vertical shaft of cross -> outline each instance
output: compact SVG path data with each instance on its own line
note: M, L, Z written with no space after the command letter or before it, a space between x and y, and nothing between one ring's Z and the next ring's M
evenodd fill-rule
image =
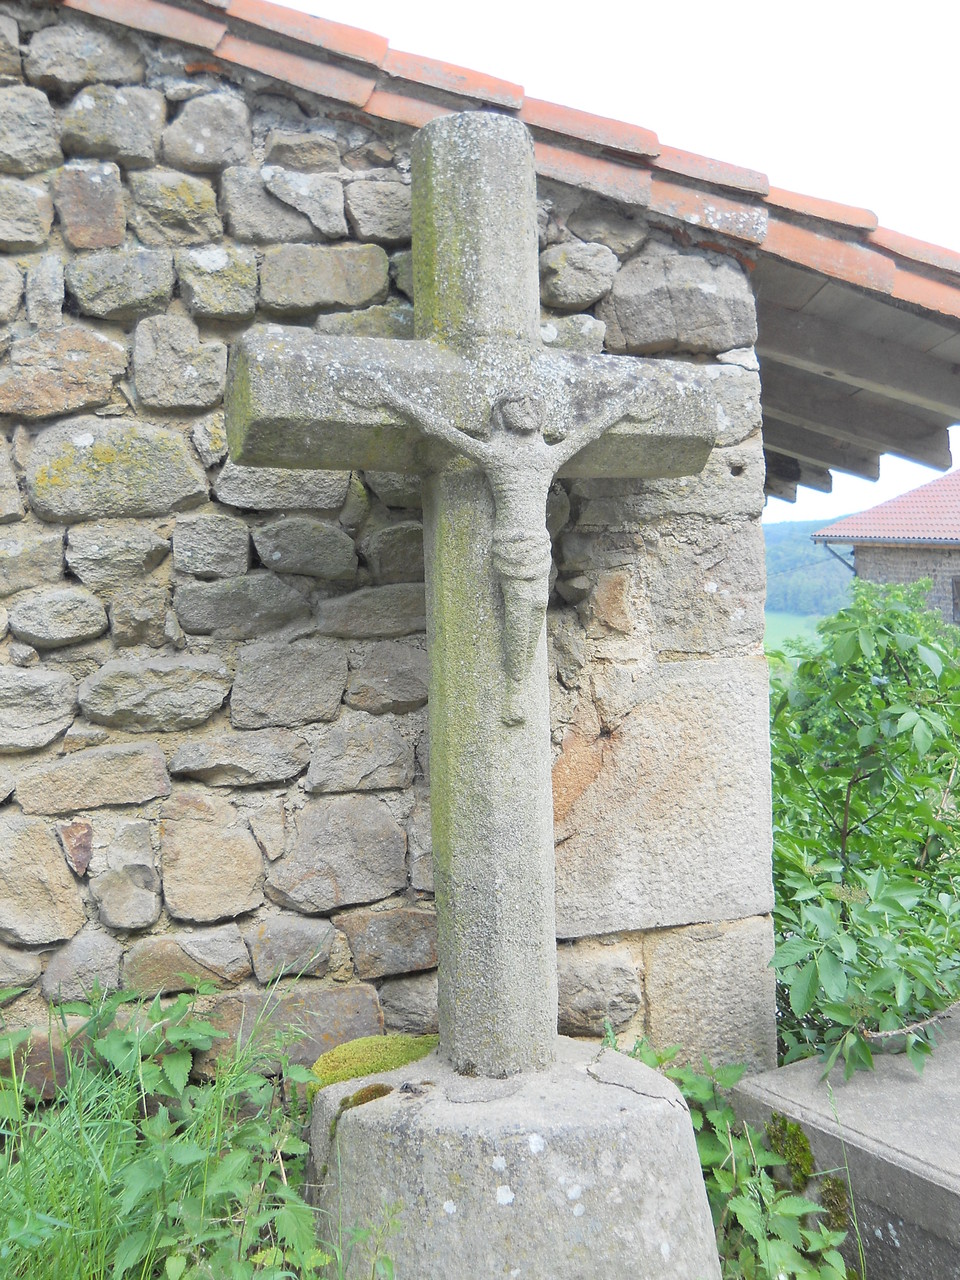
M547 1066L555 1056L557 1008L553 830L546 641L543 633L520 694L525 717L520 724L505 724L504 602L493 559L494 499L482 470L461 457L424 478L424 532L429 646L431 654L430 718L432 819L439 934L440 1048L457 1071L497 1077ZM477 113L435 120L418 134L413 154L415 303L417 335L466 352L505 341L539 345L539 291L537 263L535 178L530 137L514 119Z

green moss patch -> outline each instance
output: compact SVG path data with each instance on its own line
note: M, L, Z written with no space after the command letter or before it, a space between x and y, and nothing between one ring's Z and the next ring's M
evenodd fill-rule
M438 1046L438 1035L413 1035L401 1033L363 1037L347 1042L324 1054L313 1064L311 1071L317 1078L317 1084L309 1086L308 1092L311 1098L317 1089L340 1082L396 1069L421 1059Z

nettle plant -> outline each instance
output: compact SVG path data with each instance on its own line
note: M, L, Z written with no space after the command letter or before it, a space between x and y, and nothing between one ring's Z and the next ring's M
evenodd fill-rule
M842 1056L846 1075L871 1065L876 1049L905 1050L918 1070L932 1047L939 1013L960 998L960 820L956 801L960 739L960 635L924 606L929 582L888 588L857 581L852 604L819 624L820 647L797 646L772 680L772 743L779 1036L785 1062L820 1054L826 1072Z

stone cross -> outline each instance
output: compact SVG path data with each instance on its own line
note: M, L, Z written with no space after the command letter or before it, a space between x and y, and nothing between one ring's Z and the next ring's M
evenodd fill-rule
M508 116L477 112L437 118L415 136L412 156L415 341L323 336L271 325L249 331L236 347L227 392L227 432L234 461L253 465L389 470L422 474L430 684L431 804L437 906L441 1051L460 1074L500 1077L550 1065L556 1052L557 998L549 705L545 624L552 550L545 523L547 496L555 477L665 477L700 471L716 436L716 407L687 363L582 355L544 349L540 335L536 186L532 140L523 125Z

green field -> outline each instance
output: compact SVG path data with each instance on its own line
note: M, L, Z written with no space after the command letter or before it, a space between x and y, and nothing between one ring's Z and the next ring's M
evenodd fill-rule
M799 637L810 639L816 639L816 625L819 619L814 616L774 611L768 611L765 616L765 644L767 648L780 649L789 638Z

